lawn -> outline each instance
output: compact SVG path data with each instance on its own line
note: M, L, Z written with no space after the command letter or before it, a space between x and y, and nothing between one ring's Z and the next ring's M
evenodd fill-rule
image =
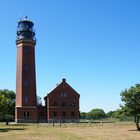
M140 132L136 131L136 129L135 124L125 123L118 123L116 124L91 124L93 125L85 124L62 124L62 126L56 125L54 128L52 125L48 124L38 124L40 125L34 124L28 124L15 125L5 126L4 124L0 124L0 140L140 140Z

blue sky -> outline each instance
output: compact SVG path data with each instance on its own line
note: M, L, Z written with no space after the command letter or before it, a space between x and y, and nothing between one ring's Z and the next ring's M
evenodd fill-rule
M26 15L34 22L35 26L37 42L36 47L36 64L37 86L37 94L43 98L49 92L56 86L56 84L61 82L62 78L66 78L68 83L80 94L80 111L89 111L93 108L102 108L107 112L111 110L116 110L121 103L120 92L126 88L128 88L136 83L140 83L140 7L140 0L35 0L1 0L0 7L0 66L0 89L4 89L6 88L15 91L16 71L16 46L15 42L17 21Z

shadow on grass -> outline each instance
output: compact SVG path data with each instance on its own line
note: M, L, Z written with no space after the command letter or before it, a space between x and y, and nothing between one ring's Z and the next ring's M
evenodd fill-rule
M127 131L135 131L140 132L140 131L137 130L137 129L134 129L130 130Z
M11 126L29 126L29 124L11 124Z
M14 130L18 130L16 131L21 130L25 130L25 128L0 128L0 132L8 132Z

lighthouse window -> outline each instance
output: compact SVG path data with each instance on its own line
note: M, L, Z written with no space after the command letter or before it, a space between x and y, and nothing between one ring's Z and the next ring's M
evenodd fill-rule
M32 31L32 29L33 28L29 27L29 30Z
M27 70L28 68L28 64L24 64L24 70Z
M25 87L26 86L28 86L28 81L26 79L24 82Z
M25 47L24 49L24 53L29 53L29 48Z
M29 98L28 96L24 96L26 97L24 98L26 103L28 102Z
M27 24L26 26L27 30L29 27Z

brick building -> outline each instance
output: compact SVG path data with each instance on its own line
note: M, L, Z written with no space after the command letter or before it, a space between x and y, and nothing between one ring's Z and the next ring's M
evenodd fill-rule
M63 79L61 84L60 84L44 98L45 100L45 106L39 106L37 105L36 84L35 61L35 48L36 42L34 28L33 29L34 24L26 18L25 19L18 22L17 31L17 37L16 41L17 49L17 61L16 82L16 98L15 117L15 121L18 122L50 122L56 121L57 122L65 122L78 121L79 117L79 99L80 95L67 83L65 79Z
M57 86L54 90L53 90L44 98L45 100L45 105L47 109L47 121L50 122L75 122L79 120L79 99L80 95L66 82L66 79L62 79L62 83L58 85Z

